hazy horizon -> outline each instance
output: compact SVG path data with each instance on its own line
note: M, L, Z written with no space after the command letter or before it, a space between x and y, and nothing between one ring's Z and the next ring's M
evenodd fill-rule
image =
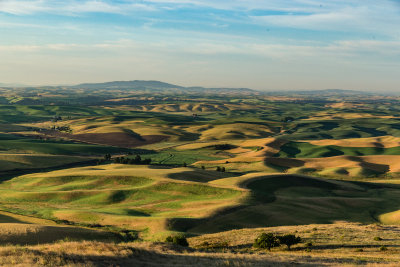
M48 86L53 87L62 87L77 86L81 84L97 84L113 82L125 82L140 81L157 82L161 82L170 84L189 88L192 87L217 88L226 88L239 89L241 88L246 89L250 89L255 90L260 92L264 92L269 93L267 92L275 93L279 91L289 92L313 91L336 90L355 91L369 93L389 93L387 94L396 93L400 93L396 91L372 90L353 89L333 88L317 88L313 89L303 88L298 88L276 89L271 88L269 89L257 89L249 87L227 87L209 86L195 85L197 84L191 85L184 85L172 82L168 82L155 80L122 80L118 81L112 81L86 82L75 84L29 84L7 83L0 83L0 87L13 87L17 88L34 87L44 87Z
M114 1L60 1L37 0L28 1L2 0L0 4L0 55L2 62L0 69L0 83L36 85L66 85L123 80L156 80L184 86L227 87L245 87L264 91L285 90L318 90L332 88L351 90L383 92L398 92L400 61L400 0L364 1L317 1L313 0L281 1L274 0L242 1L157 0L137 1L130 0Z

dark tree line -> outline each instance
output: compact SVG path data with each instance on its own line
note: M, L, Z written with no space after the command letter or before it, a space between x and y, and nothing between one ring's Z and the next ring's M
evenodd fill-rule
M147 165L151 163L151 158L142 159L140 155L137 155L133 158L117 157L112 161L115 163L124 164L141 165L139 164Z
M142 159L140 155L136 155L134 158L122 157L116 157L112 159L111 154L106 154L104 157L104 159L100 160L99 163L103 163L108 161L112 161L114 163L122 164L141 165L148 165L152 162L151 158Z

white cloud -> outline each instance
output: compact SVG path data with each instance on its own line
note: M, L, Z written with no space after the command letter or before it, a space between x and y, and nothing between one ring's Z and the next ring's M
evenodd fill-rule
M30 14L40 12L45 12L50 11L50 7L47 5L46 1L40 0L28 1L6 0L2 0L4 1L0 1L0 12L8 13L13 14L19 15Z
M51 13L56 14L71 15L83 13L90 13L97 12L104 13L127 14L127 12L134 10L145 10L150 11L155 9L148 5L141 3L116 3L98 0L80 1L76 0L68 1L54 0L56 1L44 0L21 1L19 0L2 0L0 3L0 12L18 15L25 15L39 13Z
M363 33L368 32L368 33L381 35L382 34L398 38L400 31L396 25L400 25L400 7L391 1L383 1L375 3L368 1L356 5L346 4L334 8L306 14L258 16L252 16L253 22L265 25L273 25L283 27L323 31L350 32Z
M193 56L197 55L221 57L225 55L234 56L246 56L288 61L303 59L307 58L315 60L326 59L335 59L337 62L358 59L365 59L378 58L382 61L394 61L400 57L400 41L385 41L355 40L337 41L327 45L314 43L297 45L274 43L267 44L260 42L239 43L225 42L210 42L191 39L182 39L178 42L174 41L167 41L151 43L136 41L129 39L122 39L117 41L87 44L67 43L54 43L39 45L0 45L0 51L7 52L17 51L22 52L29 52L65 51L72 53L82 51L90 52L91 54L103 51L119 54L129 51L141 51L151 53L175 54Z

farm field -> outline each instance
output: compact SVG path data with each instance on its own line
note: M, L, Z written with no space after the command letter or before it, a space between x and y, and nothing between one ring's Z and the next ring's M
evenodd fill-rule
M151 257L158 259L167 258L176 264L203 265L213 261L222 264L257 266L293 263L309 266L348 264L399 264L397 233L400 219L400 110L397 97L362 95L273 95L244 92L217 94L180 93L173 96L164 92L140 93L114 89L113 95L97 89L88 91L86 97L78 97L78 89L50 88L41 88L41 94L50 96L37 98L25 95L23 90L13 97L6 92L0 108L0 238L6 245L1 248L0 255L11 255L7 259L0 256L2 265L15 263L29 265L35 262L39 265L98 264L103 260L113 264L144 264ZM290 251L280 247L268 252L251 247L255 238L263 232L296 234L304 240ZM166 237L184 234L190 247L186 248L165 243ZM12 251L22 251L27 256L22 260ZM102 254L92 246L96 246L107 252ZM86 252L79 252L79 248L85 248Z

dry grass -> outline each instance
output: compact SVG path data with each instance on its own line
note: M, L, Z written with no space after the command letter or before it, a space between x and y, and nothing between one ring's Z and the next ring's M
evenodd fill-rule
M49 226L34 224L8 223L2 223L0 226L0 244L16 244L20 245L50 243L56 241L65 239L74 240L101 240L106 241L108 240L112 241L117 239L113 234L106 232L76 227L54 226Z
M189 238L189 243L192 248L185 248L163 243L136 242L132 243L115 243L92 241L73 242L63 241L50 244L19 246L7 245L0 248L0 265L5 266L144 266L285 266L352 266L356 265L377 266L396 266L400 265L399 248L400 240L398 236L399 227L387 226L353 224L341 222L328 225L316 225L292 226L236 230L215 234ZM272 252L252 248L251 245L255 238L262 232L272 232L278 234L295 233L303 238L303 244L295 245L290 252L282 247L273 249ZM206 249L202 248L205 241L216 246L210 246ZM314 243L310 248L305 248L305 241ZM379 249L383 246L387 247L386 252ZM373 240L378 236L382 240ZM217 246L224 243L222 247Z
M341 176L360 177L365 176L365 172L371 171L381 173L395 173L400 172L400 155L374 155L372 156L337 156L322 158L298 158L294 159L290 158L284 158L266 157L265 162L282 167L287 168L289 173L302 173L302 170L312 169L323 175L329 175L334 177Z
M2 211L0 211L0 228L5 223L21 223L30 224L49 225L55 225L57 224L53 221L29 216L20 215L8 212Z
M143 111L176 113L207 113L221 111L225 111L241 109L250 110L254 109L254 106L243 104L234 104L216 103L218 104L203 103L195 103L173 104L167 104L145 105L123 106L121 109L137 111ZM113 99L108 101L115 102L119 102L129 100L129 98L120 98L118 99Z
M30 154L0 154L0 170L5 171L16 169L26 169L37 168L39 167L44 168L62 165L79 162L86 161L94 158L89 157L72 156L58 155L36 154Z
M339 140L330 139L310 141L305 141L315 145L322 146L326 146L331 145L345 147L376 147L385 148L396 147L400 146L400 138L392 136L379 136L381 137L358 138L341 139Z

